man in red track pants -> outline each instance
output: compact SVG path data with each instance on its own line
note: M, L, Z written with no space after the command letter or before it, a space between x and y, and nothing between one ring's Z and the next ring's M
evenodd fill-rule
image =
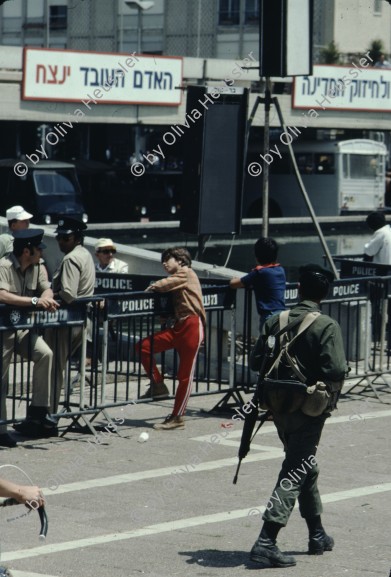
M154 425L155 430L184 429L184 415L191 391L197 354L204 337L205 313L203 305L201 288L197 275L191 268L191 256L185 248L171 248L164 251L161 258L163 266L169 276L151 284L146 291L157 292L172 292L175 320L174 326L163 330L142 340L139 346L143 367L151 378L150 387L142 398L162 398L168 396L168 390L158 369L151 353L156 354L174 348L179 354L178 384L173 412L167 417L163 423Z

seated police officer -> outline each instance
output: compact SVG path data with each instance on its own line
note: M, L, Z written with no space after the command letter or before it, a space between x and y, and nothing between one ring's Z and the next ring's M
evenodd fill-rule
M33 330L20 330L2 332L2 380L0 418L6 420L6 402L8 379L8 371L12 355L16 353L35 362L32 377L32 400L27 412L26 420L14 426L17 431L29 436L49 436L57 433L56 423L48 414L49 398L49 387L52 364L52 351L41 337ZM42 254L42 250L45 246L42 241L44 231L40 229L27 229L14 232L13 252L0 260L0 303L17 307L35 307L54 312L58 307L58 303L54 300L52 291L43 267L39 264ZM0 425L0 445L11 447L16 445L15 441L7 434L5 425Z
M269 567L288 567L296 564L294 557L281 552L277 546L276 541L279 530L286 526L297 498L301 515L306 521L309 532L308 554L318 555L333 549L334 541L325 531L321 523L322 504L317 482L319 471L315 456L325 421L334 407L347 370L341 330L337 322L325 314L320 314L307 330L298 337L292 349L307 383L325 383L330 391L330 400L334 401L319 416L311 416L294 407L283 414L273 412L273 419L279 436L284 446L285 456L275 488L263 514L264 523L258 539L255 543L250 554L251 560ZM302 318L309 313L320 312L320 302L327 296L333 276L331 272L317 265L307 265L299 269L299 292L300 302L292 308L289 314L289 322ZM250 363L253 370L260 370L268 336L277 334L279 326L279 316L275 315L267 320L252 354ZM290 331L291 340L299 330L299 322Z

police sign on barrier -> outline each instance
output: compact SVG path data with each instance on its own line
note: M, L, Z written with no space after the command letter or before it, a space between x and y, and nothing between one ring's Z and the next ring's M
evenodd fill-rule
M170 293L148 293L144 292L115 294L107 295L107 315L109 319L132 316L137 316L141 314L148 315L168 315L173 314L173 307ZM203 286L202 290L203 294L203 302L205 310L226 310L234 307L236 292L226 285L220 286Z
M298 288L298 284L296 283L288 283L286 284L285 295L285 304L288 308L295 305L299 300Z
M110 293L133 292L139 292L143 291L153 282L161 279L162 276L143 275L135 274L109 273L103 272L97 272L96 275L95 290L95 294ZM227 280L215 279L200 279L202 289L212 286L227 286Z
M75 325L83 324L86 317L88 302L77 302L65 308L60 308L56 311L52 312L41 310L9 306L5 305L0 305L0 329L15 329L19 330L24 329L30 329L36 327L42 327L47 328L51 327Z
M110 293L133 292L139 292L143 291L154 281L158 280L163 277L156 276L128 274L114 273L97 272L96 275L95 290L95 294Z
M348 279L338 280L334 281L331 287L331 294L329 294L328 299L337 300L341 300L346 301L350 299L362 299L366 297L368 293L368 282L366 278L362 279L359 278L355 279Z
M141 292L143 293L131 293L110 295L107 299L107 315L109 319L123 317L144 315L167 314L172 313L172 308L169 306L171 303L167 296L163 296L151 293Z
M343 279L334 281L332 285L328 296L326 300L340 300L361 299L366 297L368 293L368 280L365 278L357 278L353 279ZM287 283L285 293L285 303L288 308L295 305L299 300L299 291L297 283Z
M391 266L376 263L361 261L345 259L335 259L340 262L341 266L340 274L342 278L360 276L358 277L377 276L387 276L391 275Z

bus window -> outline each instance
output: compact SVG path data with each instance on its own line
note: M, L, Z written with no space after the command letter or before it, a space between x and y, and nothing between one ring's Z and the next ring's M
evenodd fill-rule
M379 159L377 155L365 155L349 154L350 166L350 178L354 178L361 179L363 178L370 179L377 175L379 168Z
M301 153L297 154L296 159L298 167L300 173L306 175L315 173L314 172L314 165L313 154L311 153Z
M346 179L349 177L349 170L348 155L346 154L342 154L343 166L343 178Z
M316 174L335 174L334 159L334 154L315 154L315 160Z

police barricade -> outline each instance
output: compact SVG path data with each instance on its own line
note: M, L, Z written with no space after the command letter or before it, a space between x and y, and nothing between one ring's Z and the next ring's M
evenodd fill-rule
M337 320L341 327L345 351L351 368L350 376L360 377L366 375L371 368L369 355L371 349L370 328L370 318L369 283L367 278L351 278L335 281L330 289L330 295L320 304L322 312ZM250 370L248 360L254 342L252 323L254 317L252 313L252 291L248 290L246 296L245 303L245 313L243 317L243 350L244 350L241 373L247 375L249 385L256 383L257 374ZM298 283L286 283L285 302L287 308L294 306L299 300Z
M334 319L340 324L344 343L345 353L349 362L354 364L354 373L365 371L368 365L368 353L370 343L368 337L369 310L368 301L368 282L366 278L359 278L355 279L350 279L336 280L330 288L330 292L326 299L323 300L320 306L323 313L327 314ZM285 298L286 306L289 308L297 304L299 297L299 292L297 284L288 284L286 289Z
M370 363L372 370L383 371L385 367L387 371L390 370L391 358L391 308L390 304L391 294L390 286L391 270L391 266L366 261L362 261L362 255L350 255L349 257L337 255L333 259L340 264L340 274L342 278L359 276L368 278L368 293L371 309L371 330L370 335L372 343Z
M52 381L50 368L52 364L56 367L57 357L56 347L50 349L47 334L51 331L55 337L52 342L65 342L70 341L72 331L80 331L83 340L84 330L90 298L77 300L70 305L63 305L57 311L51 312L35 308L25 308L0 305L0 341L2 353L0 365L3 385L0 390L0 398L2 410L0 424L5 425L26 417L27 408L33 397L43 399L37 405L47 406L52 399L57 383ZM68 378L64 392L64 399L61 403L61 416L65 410L69 413L71 405L71 391ZM81 403L76 403L79 411ZM79 365L84 366L81 360ZM60 332L62 336L58 338Z
M143 275L116 275L104 277L99 275L98 280L100 287L97 292L105 301L105 317L102 329L94 334L95 359L92 364L91 374L94 370L101 374L98 398L92 400L90 407L103 408L127 403L140 399L144 391L142 387L150 381L141 364L137 345L142 339L159 331L173 312L170 293L134 292L116 292L119 282L131 284L133 289L147 286L156 278ZM233 338L229 346L227 335L228 331L234 332L235 306L235 292L224 281L204 280L200 279L207 318L205 341L201 346L197 359L194 376L193 395L226 392L234 383L234 370L231 361L235 356L232 352L235 342ZM175 395L177 383L176 377L178 360L175 351L170 350L155 356L168 385L171 394ZM100 292L110 287L114 292ZM96 362L98 356L101 366ZM88 382L90 372L86 375Z
M368 370L369 362L370 340L369 334L370 318L370 307L368 297L368 282L366 278L358 278L350 279L335 280L331 287L329 296L321 304L321 309L323 313L327 314L338 322L341 328L346 357L354 374L364 373Z

